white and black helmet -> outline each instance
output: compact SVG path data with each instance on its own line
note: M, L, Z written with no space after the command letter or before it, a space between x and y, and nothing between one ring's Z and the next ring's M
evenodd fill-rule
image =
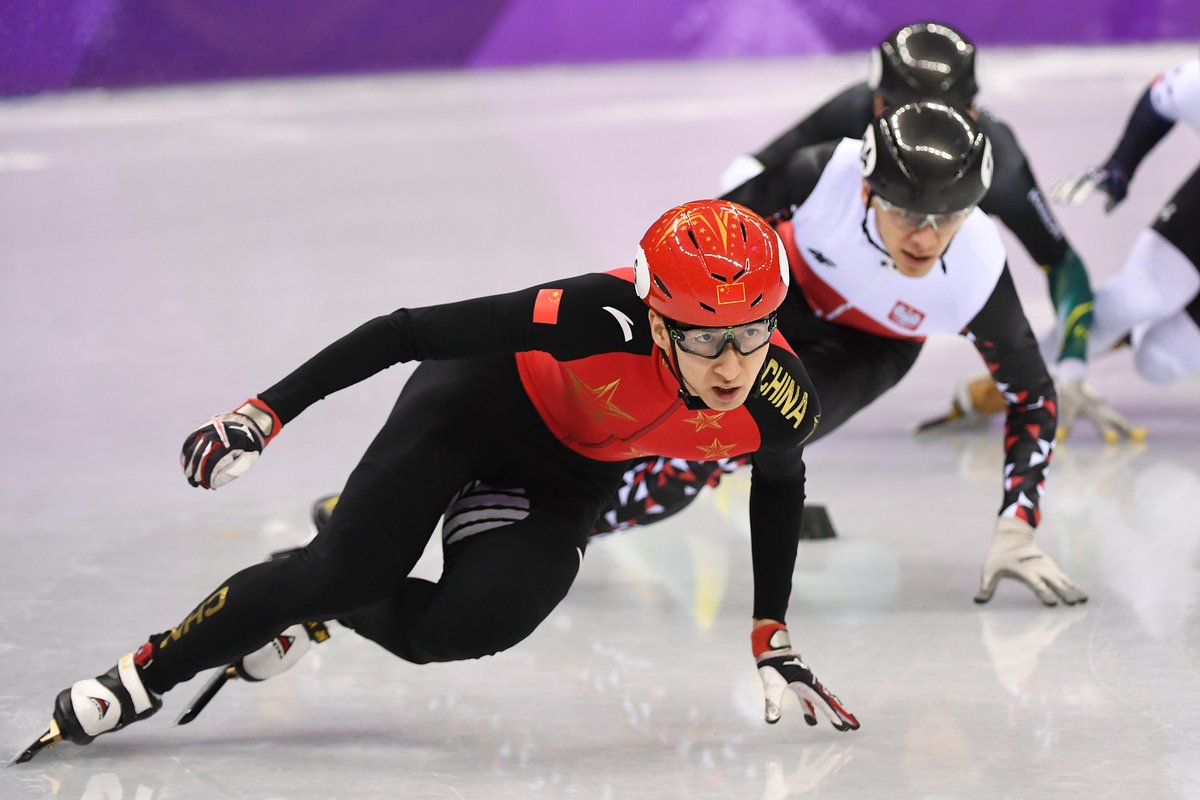
M864 135L860 161L864 178L875 194L898 207L925 214L942 214L966 209L978 204L990 187L993 169L991 145L970 116L948 105L934 102L920 102L904 105L873 120Z

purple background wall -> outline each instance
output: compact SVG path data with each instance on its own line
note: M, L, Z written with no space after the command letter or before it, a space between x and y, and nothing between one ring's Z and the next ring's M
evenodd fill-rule
M1195 0L1018 0L1002 4L945 0L847 0L250 0L0 0L0 94L23 94L74 87L121 86L305 74L631 60L773 56L857 50L870 46L896 25L918 18L940 19L959 26L980 44L1015 45L1058 43L1088 44L1200 39L1200 3Z

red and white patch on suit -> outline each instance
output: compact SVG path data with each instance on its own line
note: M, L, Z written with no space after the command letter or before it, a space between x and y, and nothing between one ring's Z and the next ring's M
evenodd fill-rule
M888 315L889 320L898 326L910 330L916 330L924 319L926 315L921 311L913 307L902 301L897 301Z

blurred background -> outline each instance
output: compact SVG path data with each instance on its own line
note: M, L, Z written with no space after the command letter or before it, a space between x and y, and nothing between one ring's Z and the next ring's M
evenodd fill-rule
M875 45L887 31L916 19L935 19L961 28L983 47L997 46L1129 44L1200 38L1200 7L1190 0L1071 0L985 4L944 0L898 0L884 4L859 0L582 0L575 2L544 0L349 0L333 3L322 0L209 0L57 0L53 2L6 0L0 16L1 92L9 96L72 88L119 87L264 77L659 60L733 59L825 54L859 50Z

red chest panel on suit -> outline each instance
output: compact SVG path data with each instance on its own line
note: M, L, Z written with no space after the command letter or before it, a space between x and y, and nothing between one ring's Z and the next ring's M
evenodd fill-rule
M651 456L662 456L692 460L713 460L758 450L761 437L756 423L745 406L726 412L687 408L678 395L678 384L661 357L627 353L608 353L560 363L544 352L517 353L516 359L521 379L537 410L555 436L574 451L593 459L615 461Z

